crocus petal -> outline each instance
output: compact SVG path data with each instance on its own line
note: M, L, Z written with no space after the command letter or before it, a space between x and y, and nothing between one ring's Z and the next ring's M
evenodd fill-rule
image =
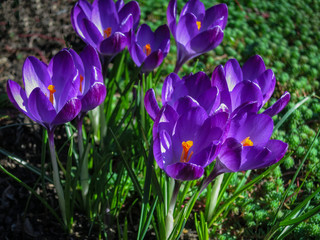
M160 131L154 139L153 152L157 163L161 169L164 169L165 164L168 162L172 162L172 147L171 138L167 131L163 130L161 131Z
M119 27L119 32L121 32L129 36L129 33L131 29L132 31L133 22L133 18L132 14L129 14L121 23Z
M245 63L242 68L243 75L243 79L246 80L253 80L260 76L266 69L263 60L260 55L257 55L250 57Z
M136 35L137 42L141 47L142 48L147 44L153 45L150 43L154 43L154 34L151 29L147 24L142 24L139 28Z
M215 158L217 154L220 149L220 145L216 144L218 143L209 143L206 148L203 149L195 154L193 154L189 162L187 163L191 164L195 164L204 168L210 164Z
M52 125L57 125L65 123L70 121L74 119L79 113L81 109L81 101L77 98L73 98L69 100L68 101L60 111L55 118L52 123Z
M99 30L92 22L87 19L83 19L82 23L83 27L81 27L83 33L84 39L85 42L90 45L96 48L100 45L99 44L103 39L102 33Z
M144 53L142 49L137 43L133 42L131 42L129 50L130 54L131 57L135 64L139 67L140 67L146 58L146 54Z
M267 69L266 71L259 76L256 80L261 89L263 96L263 101L262 105L264 105L270 98L273 93L276 83L276 79L272 70L271 69Z
M29 117L33 120L35 119L29 114L28 113L27 107L28 105L28 100L25 91L21 88L19 84L9 79L7 83L7 91L8 97L9 99L16 108L21 112Z
M168 134L172 135L172 132L177 120L179 116L173 108L169 105L165 105L165 106L161 108L155 119L153 127L153 137L157 136L157 135L160 131L164 130L168 132Z
M167 22L171 32L173 35L175 39L176 37L176 33L175 35L176 29L176 24L177 6L177 0L170 0L170 1L167 8Z
M139 5L136 1L131 1L129 2L123 6L119 12L119 21L121 22L130 14L132 14L133 18L133 29L136 29L139 23L140 19L140 14L141 16Z
M124 33L118 32L116 32L111 36L103 40L100 45L99 50L102 54L109 56L115 55L116 54L123 50L128 44L128 40Z
M53 120L56 116L56 112L52 104L49 100L47 96L42 92L40 88L35 88L30 95L28 101L28 109L29 111L37 122L47 127L48 127Z
M237 84L243 80L242 71L240 66L237 60L235 59L231 59L227 61L224 68L226 80L227 82L229 91L231 92Z
M34 89L38 87L40 88L42 92L47 93L48 93L47 87L51 84L50 77L48 73L47 67L48 66L36 58L32 56L29 56L25 61L22 70L22 75L25 88L26 94L29 98L29 96Z
M183 181L192 180L198 179L199 178L203 175L204 171L204 169L200 166L194 164L188 163L183 163L179 162L172 165L167 166L165 170L168 175L169 176L175 179Z
M92 5L92 14L91 21L97 26L100 31L101 32L110 27L111 27L112 31L112 33L116 31L119 24L119 17L117 12L116 9L115 3L111 0L95 0Z
M86 32L86 30L84 30L84 26L83 21L85 19L90 19L91 17L91 5L84 0L80 0L82 1L77 2L71 11L71 22L74 29L79 36L86 42L84 32Z
M157 50L157 51L151 53L145 60L142 66L141 72L150 72L160 65L162 62L164 58L163 54L161 50Z
M218 23L221 28L224 29L227 23L228 15L228 9L226 4L218 4L206 10L204 19L203 20L201 24L203 29L207 29L217 24Z
M200 105L207 111L208 115L212 115L220 104L220 96L218 88L214 87L212 87L210 88L203 92L204 93L197 98L197 99Z
M261 168L268 165L270 160L271 152L269 149L262 147L257 146L253 146L251 147L244 147L242 154L242 162L239 171L244 171L252 169L256 169ZM271 161L270 164L271 166Z
M182 97L177 101L175 102L174 107L179 115L183 114L184 112L192 108L200 106L199 105L199 104L196 100L189 96L184 96L186 97Z
M233 138L227 138L225 142L222 144L218 157L220 159L216 160L224 164L219 167L226 168L223 172L236 172L239 170L241 162L241 156L243 147L242 144L235 139Z
M223 38L223 32L220 26L215 27L215 28L204 31L199 34L192 39L189 44L191 49L199 55L200 54L206 52L215 48L222 42Z
M230 110L232 108L230 92L229 93L228 85L226 80L225 73L224 69L222 65L218 65L214 70L212 74L211 81L213 86L217 87L219 90L221 103L225 104Z
M91 17L92 11L92 5L85 0L80 0L75 4L79 4L79 5L85 14L88 19L92 18Z
M158 105L157 101L155 97L155 93L153 89L148 89L146 93L144 98L144 102L146 110L149 115L153 121L154 121L156 117L160 110L159 106Z
M164 57L166 56L170 49L170 33L169 29L167 25L163 25L159 27L158 27L155 32L154 35L154 41L153 45L154 49L161 49L164 55Z
M255 83L254 82L246 81L242 81L236 85L231 93L232 105L232 110L234 110L238 107L245 103L251 102L252 101L256 101L258 104L259 108L261 107L263 99L260 87Z
M195 15L195 16L198 21L202 21L204 17L205 13L205 7L203 3L201 1L197 0L189 0L185 5L182 10L180 16L180 18L188 13Z
M271 165L274 164L283 158L288 149L288 144L276 139L270 139L265 147L271 151L270 159L266 165L266 163L259 167L263 168Z
M84 65L82 60L78 54L72 49L67 49L72 56L74 64L75 64L76 69L78 69L80 75L81 74L82 76L86 76L85 75Z
M81 111L84 112L88 112L88 111L93 109L101 104L104 100L106 96L106 88L104 84L99 82L97 82L91 86L86 94L81 99L81 104L82 106Z
M182 16L179 20L176 30L176 41L183 45L185 45L194 37L198 34L198 27L196 23L197 19L196 18L193 14L187 13L186 15Z
M188 94L188 90L184 84L184 83L176 73L172 73L168 75L164 81L162 89L162 103L164 104L168 102L171 104L172 104L181 97L185 96Z
M285 108L288 103L290 99L290 94L289 92L285 92L281 97L281 98L277 100L274 104L264 111L263 114L266 114L272 117L273 116L274 116L280 112Z

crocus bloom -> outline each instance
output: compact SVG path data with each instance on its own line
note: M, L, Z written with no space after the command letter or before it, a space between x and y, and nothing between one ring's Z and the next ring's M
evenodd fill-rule
M85 0L79 0L73 8L71 12L71 22L78 35L88 44L94 47L100 54L112 57L121 51L129 44L128 39L130 30L137 27L140 19L140 9L138 3L134 1L132 1L124 5L122 0L120 0L116 3L111 0L95 0L92 5Z
M162 105L168 104L176 110L176 105L178 101L181 97L190 96L198 102L206 111L208 115L212 115L217 109L220 103L220 97L218 88L214 86L211 86L211 82L208 76L203 72L199 72L195 74L190 74L185 76L181 79L176 73L172 73L168 75L164 81L162 92ZM148 113L153 120L155 119L157 114L160 110L157 103L153 89L151 89L146 92L145 99L145 106Z
M177 17L177 0L170 0L167 10L167 21L170 29L177 43L177 59L175 71L177 73L181 66L187 61L197 56L213 49L219 45L223 38L223 31L227 23L228 11L226 4L218 4L206 10L202 2L198 0L189 0L184 7L181 12L179 20L177 25L176 19Z
M7 91L9 99L18 110L26 115L34 121L40 124L52 132L56 125L62 124L71 121L77 116L81 109L81 102L77 97L79 93L80 81L80 76L70 53L66 50L62 50L52 58L48 66L36 58L31 56L25 60L22 71L23 81L25 89L22 89L19 84L11 80L8 80L7 85Z
M162 25L153 33L149 26L143 23L138 30L135 37L134 32L132 32L131 43L129 49L130 54L133 60L139 68L142 64L141 72L150 72L161 64L163 60L166 56L169 51L170 47L170 32L167 25Z
M224 67L220 65L216 67L212 75L212 85L217 87L220 90L221 102L227 106L230 112L233 112L249 102L256 102L256 112L262 108L265 103L269 100L274 90L276 82L276 79L272 70L266 68L262 58L258 55L255 55L247 60L243 67L241 68L237 60L233 59L228 60ZM280 112L287 104L290 99L290 94L286 91L279 100L263 113L273 116Z
M178 180L192 180L200 178L204 172L204 168L212 162L218 154L224 129L228 119L228 114L223 111L212 116L208 116L207 112L189 95L178 100L176 106L176 110L168 104L164 105L156 117L153 128L153 138L154 142L153 149L155 159L160 168L164 170L168 176Z
M81 106L82 104L81 112L84 114L90 110L92 110L103 102L106 96L106 88L104 84L102 73L101 64L98 53L96 51L91 45L87 45L82 52L78 55L74 50L70 49L69 51L73 58L75 65L79 72L80 76L80 82L79 93L78 98L81 99Z
M289 145L279 140L270 140L273 130L273 120L269 115L263 114L258 114L253 112L239 111L239 113L234 116L231 121L227 139L222 146L214 170L214 175L216 176L222 173L229 172L245 171L246 170L264 168L276 163L285 155Z

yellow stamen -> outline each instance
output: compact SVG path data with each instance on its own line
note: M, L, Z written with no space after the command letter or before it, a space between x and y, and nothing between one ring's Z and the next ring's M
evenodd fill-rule
M197 25L199 31L201 27L201 21L197 21L196 23Z
M253 143L250 139L250 137L245 138L242 142L241 140L241 143L244 147L245 146L253 146Z
M147 55L145 56L149 56L151 53L151 48L150 44L146 44L143 48L143 52Z
M106 38L110 37L112 32L112 28L110 27L106 28L103 32L103 37Z
M52 104L53 104L53 100L54 101L53 95L56 91L54 88L56 87L54 85L50 85L49 84L48 89L50 93L49 99Z
M84 79L84 78L81 74L80 77L80 91L82 94L82 83Z
M183 140L182 144L182 148L183 148L181 155L180 162L184 162L184 163L188 162L193 154L193 150L190 154L188 158L189 149L193 146L193 141L189 141L185 142Z

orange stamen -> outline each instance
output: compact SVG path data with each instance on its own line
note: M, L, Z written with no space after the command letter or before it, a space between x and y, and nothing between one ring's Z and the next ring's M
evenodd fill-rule
M143 52L147 55L145 56L149 56L151 53L151 48L150 44L146 44L143 48Z
M188 162L193 154L193 150L190 154L188 158L189 149L193 146L193 141L189 141L185 142L183 140L182 144L182 148L183 148L181 155L180 162L184 162L184 163Z
M201 27L201 21L197 21L196 23L197 25L199 31Z
M53 100L54 101L53 95L56 91L54 88L56 87L54 85L50 85L49 84L48 89L50 93L49 99L52 104L53 104Z
M253 146L253 143L250 139L250 137L245 138L242 142L241 140L241 143L244 147L245 146Z
M103 32L103 37L106 38L110 37L112 32L112 28L110 27L106 28Z
M80 77L80 91L82 94L82 83L84 79L84 78L81 74Z

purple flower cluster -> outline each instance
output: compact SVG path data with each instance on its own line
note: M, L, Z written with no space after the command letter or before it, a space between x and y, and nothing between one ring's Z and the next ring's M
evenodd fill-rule
M275 86L275 77L271 69L266 69L262 58L257 55L248 60L241 68L238 62L234 59L229 60L224 66L218 66L214 71L211 79L203 72L188 75L180 79L178 75L173 73L166 78L162 89L162 101L163 107L160 109L157 103L153 89L148 90L145 96L145 107L150 116L154 120L153 133L153 146L154 156L160 168L164 170L170 177L180 180L192 180L202 177L205 166L216 160L213 176L228 172L234 172L267 167L279 161L287 151L288 145L280 140L270 140L273 130L273 121L271 117L281 111L287 104L291 95L287 92L274 104L262 113L257 113L271 96Z

